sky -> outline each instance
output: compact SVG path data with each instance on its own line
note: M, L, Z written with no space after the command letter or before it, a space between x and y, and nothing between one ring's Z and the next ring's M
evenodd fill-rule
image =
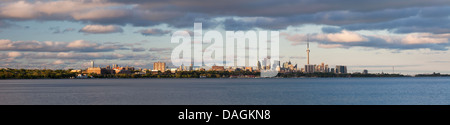
M0 67L19 68L81 69L87 68L90 64L90 60L94 60L97 65L104 66L114 64L134 66L138 68L151 68L153 63L157 61L169 62L172 49L178 45L170 42L172 33L179 30L192 31L196 21L202 23L204 32L209 30L226 31L280 31L280 62L290 61L302 67L306 62L306 40L308 35L310 43L310 63L319 64L323 62L333 67L337 65L347 65L349 72L361 72L365 69L369 69L369 73L391 72L406 74L431 73L435 72L450 73L450 42L450 1L445 0L294 0L177 0L28 0L0 0Z

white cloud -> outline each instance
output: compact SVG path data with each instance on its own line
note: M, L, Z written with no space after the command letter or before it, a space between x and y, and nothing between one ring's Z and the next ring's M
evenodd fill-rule
M74 48L82 48L93 47L97 47L98 45L99 44L89 42L87 41L81 40L78 40L71 42L65 47Z
M292 45L298 45L302 42L306 42L307 38L308 37L304 34L290 34L285 32L281 32L280 35L281 36L288 40L292 42Z
M97 34L114 33L119 32L123 32L122 28L118 27L120 26L110 25L87 25L81 29L80 32L89 33Z
M23 1L17 1L19 2L12 3L5 6L2 6L0 9L0 17L12 18L23 19L29 19L34 18L38 16L36 11L34 11L34 5L33 5L30 3Z
M56 60L51 64L58 65L64 64L66 63L62 60Z
M321 48L340 48L344 46L340 44L339 44L319 44L318 47Z
M8 57L14 58L19 57L23 56L22 55L22 53L18 52L8 52Z
M340 31L342 32L332 33L310 34L311 35L301 34L291 34L284 32L280 33L280 35L284 37L286 39L292 42L292 45L298 45L303 42L306 42L309 36L309 38L310 42L315 41L324 42L322 41L337 43L348 43L361 42L365 42L369 40L365 37L361 35L350 31L344 30ZM322 45L322 47L328 46L329 47L331 46L329 45ZM337 44L333 45L336 46L336 45Z
M428 33L413 33L406 35L401 41L402 43L407 44L435 44L444 43L448 43L448 38L442 38L436 35L435 35Z
M77 20L96 20L103 19L116 18L123 17L127 15L127 12L123 10L116 10L98 9L100 10L96 10L84 12L78 12L71 14L74 19Z
M361 35L350 31L344 30L340 31L342 32L337 33L321 34L311 36L317 40L320 40L336 42L361 42L368 41L368 39Z
M357 33L345 30L340 31L342 32L332 33L328 33L314 34L310 34L309 37L310 41L326 41L342 43L358 42L362 42L367 41L369 40L365 37ZM287 40L297 42L306 42L308 35L304 34L294 34L292 35L288 33L284 32L283 32L279 34L287 39Z
M0 4L4 5L0 8L0 17L12 18L17 19L29 19L41 17L55 16L59 16L60 18L65 17L69 15L76 19L91 19L88 17L94 18L95 14L98 18L112 16L110 15L118 12L116 11L105 11L101 8L115 7L113 6L120 6L121 4L114 3L103 0L75 0L71 1L67 0L61 1L37 1L33 2L25 1L20 0L22 1L6 2ZM79 15L84 13L84 16Z

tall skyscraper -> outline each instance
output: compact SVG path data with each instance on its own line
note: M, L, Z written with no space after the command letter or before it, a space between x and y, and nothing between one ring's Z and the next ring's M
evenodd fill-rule
M318 72L326 72L324 73L329 72L329 69L328 64L324 64L323 62L319 65L317 65L315 71Z
M310 64L309 55L310 51L309 46L309 35L307 35L307 51L306 49L307 55L307 64L309 65Z
M338 65L337 65L335 69L336 73L344 74L347 73L347 67L346 66Z
M261 64L259 60L257 63L257 70L261 70Z
M94 66L94 62L95 61L91 60L91 68L95 67Z
M163 62L157 61L159 62L155 62L153 66L153 70L159 70L157 71L165 72L166 63L164 62Z
M289 67L289 65L291 65L290 59L289 62L285 62L283 63L283 67L284 69L288 69Z
M316 65L307 64L306 66L305 64L305 68L303 69L305 69L305 73L314 73L315 71L315 69Z

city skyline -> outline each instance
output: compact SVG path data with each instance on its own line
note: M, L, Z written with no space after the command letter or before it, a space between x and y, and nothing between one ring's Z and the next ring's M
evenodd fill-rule
M33 0L22 1L10 0L2 0L0 4L0 67L19 68L80 69L91 66L90 61L94 60L96 65L106 66L112 64L127 65L150 69L155 62L161 61L170 65L170 54L173 48L179 44L170 44L171 33L177 30L183 30L192 31L194 22L202 22L204 30L219 30L222 34L227 30L235 31L262 30L280 30L280 62L291 61L301 67L307 64L308 54L310 63L319 65L323 62L332 65L346 65L348 72L361 72L365 69L372 73L381 72L391 72L395 66L395 72L405 74L414 74L438 72L443 73L450 73L450 58L449 44L450 32L450 1L422 1L418 0L406 1L395 0L387 1L333 1L310 1L306 0L292 1L288 0L274 1L259 1L258 3L235 1L202 2L198 1L139 1L101 0L83 0L61 1ZM219 7L225 5L229 7L223 8Z
M353 74L369 74L367 68L360 72L356 71L356 72L347 72L347 66L343 65L335 65L335 68L326 64L322 62L322 63L318 65L312 64L306 64L304 68L298 67L298 65L291 63L291 61L282 63L282 65L280 61L275 60L273 64L262 63L258 61L256 66L215 66L217 65L209 66L194 66L191 64L187 66L183 65L178 67L172 66L167 66L165 62L157 61L159 62L154 62L153 67L149 68L139 68L135 69L135 67L131 66L122 67L117 64L107 65L103 67L99 65L97 66L94 65L94 61L90 60L91 66L80 69L72 69L71 72L80 72L84 71L85 74L90 73L102 74L115 72L112 74L123 73L127 73L132 74L133 71L137 71L144 74L148 71L155 72L163 72L170 71L171 73L175 73L179 71L226 71L230 72L235 71L241 71L260 72L263 70L275 70L279 73L285 74L285 73L289 74L294 73L325 73L348 74L346 73ZM373 74L400 74L395 72L390 73L382 72L380 73L370 73ZM266 58L263 62L267 61Z

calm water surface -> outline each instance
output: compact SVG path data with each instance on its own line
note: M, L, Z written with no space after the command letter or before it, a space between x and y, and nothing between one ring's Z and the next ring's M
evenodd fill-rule
M158 104L181 105L207 104L220 105L290 105L307 105L311 104L316 105L347 105L360 104L364 105L393 104L450 104L450 78L441 77L439 78L320 78L264 79L73 79L51 80L0 80L0 104L23 104L27 105L42 104L86 104L90 105L105 104L111 105L120 104Z

